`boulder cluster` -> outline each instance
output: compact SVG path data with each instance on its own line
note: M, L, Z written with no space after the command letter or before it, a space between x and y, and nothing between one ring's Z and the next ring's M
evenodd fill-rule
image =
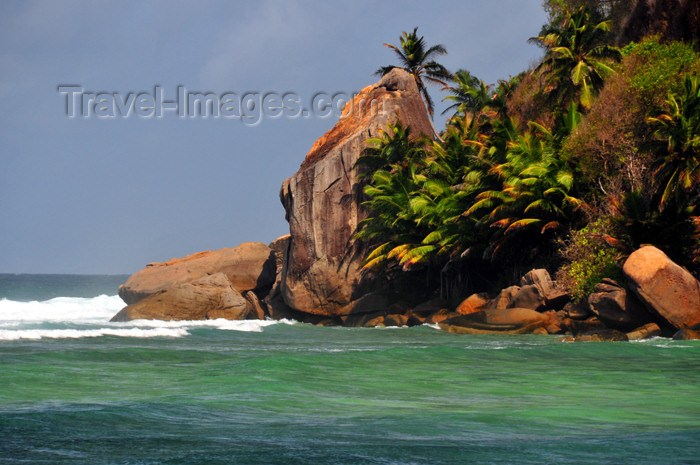
M415 306L384 280L363 271L361 264L365 252L353 239L359 223L370 214L362 204L364 180L355 165L369 137L376 137L398 118L417 135L431 133L432 127L414 79L404 70L394 69L375 84L365 88L347 106L339 123L316 142L295 175L283 182L280 194L291 232L268 245L259 242L242 244L237 247L199 253L161 263L152 263L130 277L118 293L127 304L112 321L140 319L178 320L291 318L315 324L357 326L404 326L434 324L447 331L457 333L562 334L573 340L631 340L660 335L687 338L700 338L700 283L686 270L671 261L663 252L649 245L631 253L623 268L627 283L603 280L585 302L573 302L543 268L527 272L517 285L507 287L495 295L473 294L454 307L438 297Z

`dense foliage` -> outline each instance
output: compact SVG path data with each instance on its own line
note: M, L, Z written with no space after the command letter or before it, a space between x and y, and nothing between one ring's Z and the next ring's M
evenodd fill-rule
M466 262L497 272L488 278L494 282L536 265L549 267L579 300L603 277L619 277L619 262L638 245L652 243L666 251L673 259L697 273L700 264L697 207L700 189L700 57L691 44L675 43L661 44L654 38L615 49L610 32L621 2L583 1L573 9L575 2L549 1L551 19L534 40L546 50L541 64L516 78L490 86L463 69L450 76L453 86L444 86L452 114L439 138L414 137L399 121L379 137L368 140L368 148L357 163L368 173L365 191L371 216L361 223L357 237L369 246L365 268L382 268L389 273L424 268L437 275L447 263ZM416 33L401 38L404 52ZM426 47L421 36L421 50L434 50ZM403 50L393 47L403 59Z

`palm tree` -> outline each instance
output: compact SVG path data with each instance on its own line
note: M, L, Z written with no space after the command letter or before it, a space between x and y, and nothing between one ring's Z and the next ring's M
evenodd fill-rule
M506 161L493 167L491 171L502 179L502 187L483 191L476 196L476 202L466 211L466 215L474 217L496 229L491 239L491 245L485 255L491 255L492 259L500 250L504 250L513 237L526 233L534 237L544 235L549 232L561 231L575 219L582 201L570 195L574 186L574 175L557 153L562 140L573 130L580 119L580 115L574 103L569 109L569 113L561 117L557 131L554 132L534 122L529 122L530 130L507 143Z
M400 38L400 47L385 43L384 45L393 50L398 58L402 68L412 75L423 98L431 118L434 112L433 102L426 88L426 84L439 84L447 87L445 80L450 79L450 74L445 67L435 61L436 56L447 54L444 45L435 45L427 48L423 36L417 37L417 26L411 33L403 32ZM376 75L384 75L398 66L385 66L376 71Z
M410 161L406 165L392 164L385 169L376 170L372 175L371 183L363 189L369 200L362 203L371 211L371 216L360 222L354 238L362 241L371 246L371 250L363 262L365 270L388 265L393 258L402 266L405 262L404 258L411 248L420 244L421 240L427 233L423 228L417 227L415 214L412 205L412 199L425 179L419 172L419 164Z
M425 137L412 137L410 127L404 127L399 117L394 124L388 126L386 130L380 128L380 134L376 137L370 138L365 141L367 145L356 162L355 167L365 169L360 177L368 177L378 170L382 170L393 164L405 165L409 162L424 156L423 149L426 143Z
M696 76L686 76L683 83L683 92L680 96L670 95L666 102L666 112L647 120L656 127L655 135L662 146L660 151L661 155L654 173L654 181L664 188L659 207L663 210L671 198L689 193L700 186L700 78Z
M619 49L604 44L603 40L610 29L610 21L603 21L597 24L591 24L591 14L587 7L582 7L573 13L566 9L561 27L552 26L544 31L541 36L530 39L547 49L544 61L536 69L544 70L548 83L547 92L556 91L555 95L561 103L573 99L576 95L584 108L589 108L594 94L601 88L605 78L615 71L608 65L609 60L619 61L622 57Z
M493 99L491 91L492 85L486 85L483 81L472 75L466 70L460 69L453 75L451 79L457 86L447 86L442 90L447 90L451 95L446 96L443 101L449 100L455 102L444 110L443 114L453 110L457 114L468 114L473 115L480 111L491 103Z

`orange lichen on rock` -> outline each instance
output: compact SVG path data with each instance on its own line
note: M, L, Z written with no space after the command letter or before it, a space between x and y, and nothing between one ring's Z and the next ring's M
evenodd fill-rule
M170 266L184 262L192 260L201 258L207 255L212 253L214 251L203 251L191 254L184 257L175 258L171 258L170 260L163 262L152 262L147 264L146 267L163 266Z

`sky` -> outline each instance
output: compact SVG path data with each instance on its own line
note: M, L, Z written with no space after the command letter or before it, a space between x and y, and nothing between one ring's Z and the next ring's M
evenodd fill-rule
M443 44L449 53L438 61L452 71L466 69L489 84L516 74L537 62L543 52L526 40L538 33L546 18L540 0L459 0L439 2L405 1L307 1L27 1L4 0L0 4L0 201L0 273L130 274L151 262L253 241L269 242L289 231L278 195L283 180L295 174L314 141L337 122L337 115L313 96L351 95L379 79L372 74L381 66L398 64L384 42L398 44L401 32L417 28L428 44ZM228 112L204 118L195 105L174 107L180 93L211 93L220 102L229 97ZM444 127L444 93L437 87L430 90L436 103L435 126ZM275 111L284 95L298 99L297 109L310 108L309 114ZM257 117L263 95L269 95L269 114Z

